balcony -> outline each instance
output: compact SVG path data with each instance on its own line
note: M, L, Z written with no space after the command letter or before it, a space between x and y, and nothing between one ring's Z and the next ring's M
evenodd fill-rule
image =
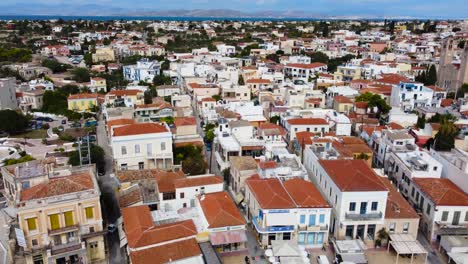
M79 229L79 225L70 225L72 226L57 228L59 229L49 230L49 235L54 235L66 233L76 231L80 230Z
M297 231L324 231L328 230L328 225L317 225L313 226L303 225L298 225L297 229L299 230Z
M358 221L375 220L382 219L383 215L382 212L377 212L375 213L366 213L362 214L358 213L346 213L345 215L345 219L347 220Z
M80 250L82 247L81 242L77 239L74 241L72 241L68 243L59 245L52 245L51 247L51 251L52 255L56 255L77 250Z

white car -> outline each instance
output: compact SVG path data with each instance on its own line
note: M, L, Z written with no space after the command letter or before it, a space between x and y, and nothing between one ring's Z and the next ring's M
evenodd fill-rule
M329 260L328 259L325 255L321 255L317 256L317 263L320 264L330 264Z

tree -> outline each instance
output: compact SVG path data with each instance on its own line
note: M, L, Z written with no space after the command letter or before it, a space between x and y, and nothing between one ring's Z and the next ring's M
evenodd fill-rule
M30 117L22 114L13 110L0 110L0 130L9 133L18 133L23 131L28 128L29 120L30 122Z
M418 116L417 123L417 125L416 126L421 129L424 129L426 122L426 120L424 116Z
M270 60L274 62L279 63L279 56L276 54L268 54L266 57L266 59Z
M209 129L205 134L205 139L206 143L207 143L211 144L214 140L215 136L214 131L214 129Z
M327 23L325 21L322 31L322 36L324 37L328 37L329 35L329 27Z
M238 78L238 84L241 85L245 85L245 81L244 80L243 75L240 74Z
M455 126L453 121L445 117L441 119L439 130L434 139L434 149L438 151L450 151L455 145L455 137L458 133L458 128Z
M153 84L157 86L162 85L171 85L172 83L172 79L168 76L166 76L162 74L158 75L156 75L153 80Z
M174 122L174 117L170 116L165 117L159 119L161 120L159 121L167 123L169 125L173 124Z
M46 59L41 62L42 66L46 67L52 70L53 73L58 73L65 72L66 70L71 68L71 66L66 64L62 64L57 61L58 60L52 59Z
M325 53L321 52L315 52L309 55L310 59L311 57L311 62L316 62L325 63L325 64L329 62L329 58Z
M466 92L467 94L468 92L468 83L464 83L457 91L456 94L456 98L463 98Z
M75 69L72 72L72 79L79 83L88 82L90 81L90 74L88 70L88 69L80 67Z
M368 107L377 107L378 111L378 116L380 116L380 114L387 114L391 109L391 108L381 96L377 94L373 94L369 92L365 92L367 93L362 94L357 97L356 98L356 102L368 102Z
M27 154L24 155L18 159L8 159L4 160L4 164L7 166L30 161L34 160L36 159Z
M99 146L94 144L90 144L91 163L96 164L97 171L100 173L104 173L105 171L105 153L103 149ZM78 150L74 151L69 154L69 161L68 163L73 166L79 166L80 164L80 158Z
M271 122L269 123L278 124L279 120L280 120L280 116L274 115L276 116L272 116L269 121Z
M437 71L435 65L431 65L431 66L426 74L426 82L423 84L428 85L435 85L437 81Z
M182 170L186 173L190 174L191 175L198 175L206 173L207 165L206 161L201 157L190 157L192 156L185 158L182 162Z

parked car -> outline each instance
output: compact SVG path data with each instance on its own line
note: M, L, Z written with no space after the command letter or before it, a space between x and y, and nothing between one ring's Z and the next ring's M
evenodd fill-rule
M317 263L320 264L330 264L329 260L328 259L325 255L321 255L317 256Z
M89 120L87 120L84 125L86 127L90 127L94 125L95 126L97 126L97 120L91 119Z
M53 122L54 120L52 118L48 117L36 117L35 119L36 121L40 121Z
M74 123L69 126L72 128L81 128L81 123L77 122Z
M57 128L59 132L63 132L64 131L64 127L62 126L58 126Z
M107 230L108 228L108 232L110 233L114 233L117 229L117 226L114 224L109 224Z
M65 125L67 122L66 118L65 120L64 118L61 122L61 124Z

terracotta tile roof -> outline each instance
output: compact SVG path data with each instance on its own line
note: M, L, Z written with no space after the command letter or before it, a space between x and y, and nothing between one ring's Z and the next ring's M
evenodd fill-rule
M275 178L261 179L257 176L258 177L251 177L247 179L245 183L249 188L253 194L260 205L262 209L281 209L293 208L297 207L286 191L280 181L280 180Z
M215 84L208 84L192 83L187 84L193 89L210 88L220 88Z
M191 237L198 233L192 219L173 223L158 225L154 223L148 206L135 206L133 207L122 208L122 215L129 248L136 248L148 246L164 242L169 242L173 240Z
M217 184L223 183L225 181L219 176L208 176L202 177L191 176L187 177L174 180L174 187L177 188L183 188L188 187L201 186Z
M325 119L319 118L291 118L293 119L288 119L287 122L291 125L328 125L328 123Z
M149 170L133 170L117 171L117 178L118 178L120 182L134 182L143 180L156 179L168 177L169 178L171 177L179 179L179 178L184 177L184 173L181 171L174 172L170 171L165 171L157 169L151 169Z
M120 126L127 125L136 124L135 120L131 119L117 119L113 120L107 121L107 126L109 131L114 126Z
M277 165L276 161L261 161L258 165L260 169L264 170L267 169L273 169L277 167Z
M196 125L196 118L194 117L179 117L174 119L174 124L176 127L181 126L189 126Z
M246 82L246 83L251 84L257 83L258 84L270 84L271 82L270 80L266 79L248 79Z
M140 123L136 124L127 125L123 126L114 128L114 132L113 136L127 136L136 135L147 134L160 133L169 132L167 128L164 126L159 124L153 123Z
M386 191L385 186L380 181L375 173L367 164L364 160L320 160L319 162L330 177L341 191L351 192L380 191Z
M400 83L401 82L409 82L410 80L404 76L397 74L384 74L383 73L382 78L375 80L380 83L384 83L393 85L394 84L396 85Z
M442 88L437 86L431 85L430 86L426 86L431 89L435 92L445 92L447 91Z
M134 89L131 89L127 90L114 90L110 91L107 95L124 96L133 96L137 95L141 93L142 94L143 92L139 90Z
M161 109L168 108L172 109L173 108L171 104L167 102L163 101L161 103L161 101L159 102L155 102L150 104L136 105L135 108L138 109L155 108Z
M335 96L334 99L335 102L340 103L352 104L353 102L350 98L343 96Z
M444 107L448 107L452 105L454 100L449 98L445 99L442 99L441 102L441 106Z
M143 201L142 193L141 192L140 188L135 188L135 189L125 194L119 196L118 200L120 208L128 207L135 204Z
M355 102L355 107L359 109L366 109L368 106L368 102Z
M415 185L418 186L421 191L438 206L468 206L468 195L450 180L445 178L414 178L413 180Z
M78 94L73 94L68 97L68 100L88 99L97 99L99 96L99 94L91 93L80 93Z
M282 127L278 125L271 123L263 123L259 125L259 133L263 133L262 132L267 136L278 135L286 135L286 130Z
M195 238L184 240L166 244L159 246L137 251L130 252L130 256L132 263L143 264L162 264L169 263L175 261L197 256L203 255Z
M285 66L288 67L298 68L307 69L311 69L323 67L328 65L327 64L316 62L308 64L296 63L289 63Z
M236 226L245 225L244 219L237 208L235 204L227 192L219 192L215 193L211 193L200 196L199 200L201 208L210 228L215 228L231 226Z
M159 173L155 175L156 183L157 181L158 190L160 193L164 193L175 192L175 180L185 178L185 175L180 171L178 172L169 172Z
M296 135L297 142L303 146L312 144L313 140L311 139L314 138L316 134L312 132L302 131L301 132L297 132Z
M25 201L30 200L39 199L73 193L85 191L94 189L94 184L90 174L88 173L80 173L62 177L52 178L46 183L39 184L30 188L21 191L20 198L21 196L21 201Z
M404 129L404 127L396 123L392 122L390 123L386 126L392 129L397 130Z
M385 219L403 219L418 218L419 220L419 216L413 208L408 202L388 179L384 177L379 177L380 181L384 184L389 191L387 199L386 211L385 212Z
M325 208L330 206L326 201L321 194L317 189L313 183L300 179L295 178L295 179L288 180L284 182L284 187L287 191L298 207L307 208Z
M213 98L211 97L208 97L204 98L200 101L205 102L215 102L217 101Z
M257 169L257 164L255 160L252 156L233 156L230 158L231 166L234 168L240 171L245 170L253 170Z

